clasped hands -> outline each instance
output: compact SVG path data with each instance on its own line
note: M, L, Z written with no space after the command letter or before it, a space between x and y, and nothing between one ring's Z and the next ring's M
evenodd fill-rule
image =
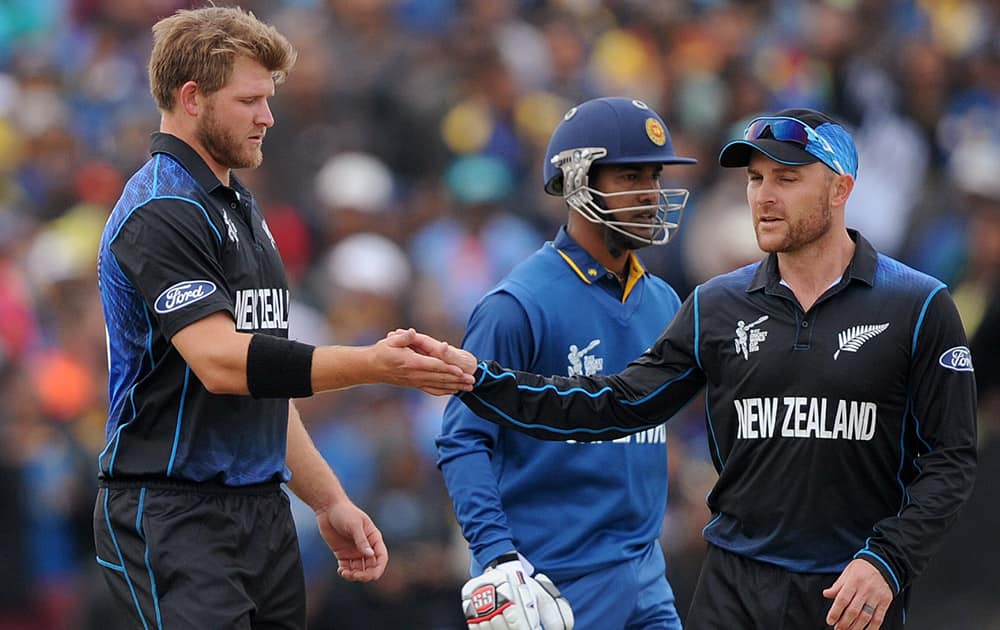
M472 391L477 360L471 353L409 328L392 330L386 337L375 345L377 359L387 371L382 381L390 383L417 388L434 395L448 395L463 391Z

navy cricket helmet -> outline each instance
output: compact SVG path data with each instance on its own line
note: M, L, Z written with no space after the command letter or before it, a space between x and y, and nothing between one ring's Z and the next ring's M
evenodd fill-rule
M649 191L629 191L625 193L605 193L589 186L589 171L592 164L694 164L696 159L676 155L666 126L660 116L640 100L620 97L605 97L587 101L568 110L550 138L543 167L544 189L549 194L563 196L569 206L590 221L602 224L644 244L661 244L667 242L676 231L689 194L686 189L653 189ZM644 194L650 192L657 192L658 204L609 210L603 200L611 196ZM616 220L615 214L635 213L642 210L655 210L656 217L650 238L641 237L629 229L648 232L649 225Z

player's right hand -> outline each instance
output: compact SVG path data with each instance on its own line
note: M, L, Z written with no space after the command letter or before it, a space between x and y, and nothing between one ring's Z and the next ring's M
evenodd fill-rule
M540 573L530 577L519 560L513 560L488 569L481 575L468 581L462 589L462 604L469 630L572 630L574 623L573 614L568 602L548 577Z
M474 383L473 374L475 370L474 364L469 370L467 363L474 363L475 359L470 354L455 350L447 351L449 345L411 329L395 329L372 347L371 360L375 373L370 382L380 382L416 388L433 395L449 395L464 391L471 391ZM455 365L459 358L465 359L463 365Z

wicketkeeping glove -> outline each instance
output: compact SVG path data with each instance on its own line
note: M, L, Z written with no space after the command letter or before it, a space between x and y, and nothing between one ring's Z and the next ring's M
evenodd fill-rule
M488 569L481 575L468 581L462 589L462 604L469 630L572 630L574 623L573 613L569 604L549 578L541 573L529 576L519 560L512 560Z

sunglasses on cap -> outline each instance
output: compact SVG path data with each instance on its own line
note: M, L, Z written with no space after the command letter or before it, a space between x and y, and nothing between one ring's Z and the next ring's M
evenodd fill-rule
M744 133L743 139L748 141L771 138L778 141L794 143L841 175L845 174L846 170L842 165L832 145L819 133L815 129L795 118L777 116L756 118L749 123Z

